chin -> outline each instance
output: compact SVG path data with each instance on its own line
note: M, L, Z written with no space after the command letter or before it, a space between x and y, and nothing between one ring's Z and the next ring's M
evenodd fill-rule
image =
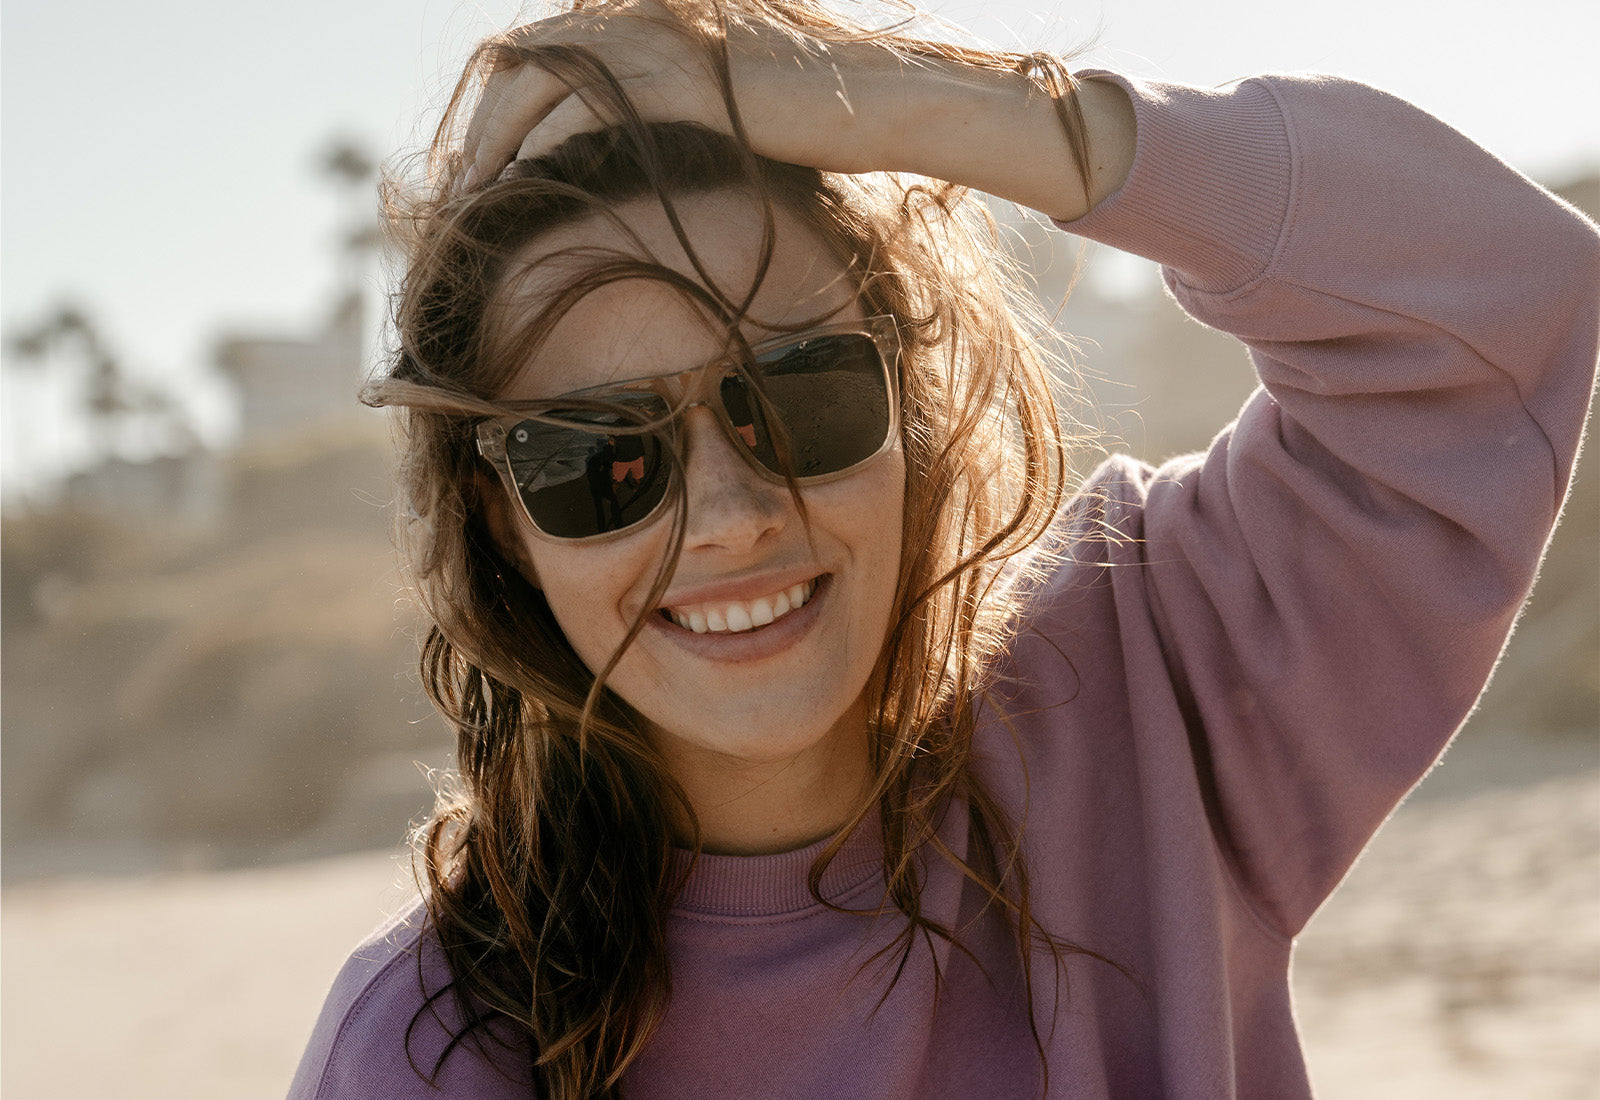
M754 713L703 716L691 735L676 733L669 727L655 724L653 735L660 749L669 756L708 755L752 765L784 763L813 751L832 751L846 735L843 718L854 708L843 705L838 716L831 719L818 716L795 720L792 708L775 713L764 710ZM859 730L864 729L861 723L851 723Z

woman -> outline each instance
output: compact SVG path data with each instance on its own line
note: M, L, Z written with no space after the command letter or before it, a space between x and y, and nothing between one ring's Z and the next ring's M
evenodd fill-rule
M430 187L399 211L412 236L395 359L371 399L402 407L407 549L432 629L423 653L424 682L457 731L461 782L423 832L424 901L356 952L335 985L291 1093L297 1096L1307 1096L1286 976L1293 938L1467 714L1499 653L1565 495L1594 368L1599 251L1593 226L1439 123L1380 92L1332 79L1270 77L1211 91L1065 71L1050 59L961 50L870 30L804 1L653 0L573 10L486 44L463 79L432 152ZM1084 235L1157 259L1185 309L1248 343L1264 385L1208 451L1154 469L1113 457L1070 494L1044 360L967 188L1023 203Z

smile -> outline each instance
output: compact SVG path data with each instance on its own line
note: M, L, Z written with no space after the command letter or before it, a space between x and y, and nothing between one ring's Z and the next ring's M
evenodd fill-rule
M807 603L815 592L817 579L813 578L772 594L747 601L722 601L662 609L664 614L679 626L698 634L747 632L770 624Z

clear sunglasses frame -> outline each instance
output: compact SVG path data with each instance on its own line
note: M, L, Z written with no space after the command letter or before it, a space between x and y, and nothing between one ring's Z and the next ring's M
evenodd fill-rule
M709 407L724 434L752 470L769 483L787 484L785 477L762 463L734 425L711 378L719 379L742 363L776 362L813 339L837 335L867 335L876 346L887 399L888 422L882 442L873 453L840 470L794 479L798 485L824 484L852 475L891 450L900 437L899 335L896 321L890 316L875 316L863 320L832 323L782 335L750 346L748 356L738 351L716 357L684 371L603 384L536 401L507 404L507 415L480 422L476 429L476 450L494 469L527 525L541 539L565 545L607 541L638 531L654 522L677 493L680 463L674 463L662 499L643 517L618 529L577 536L556 535L543 530L530 513L516 479L506 447L507 431L529 420L565 428L592 431L587 423L548 414L554 409L612 411L634 424L625 433L655 435L661 444L681 456L678 424L692 407ZM607 405L607 397L631 393L661 396L669 410L664 417L645 418L621 401ZM613 425L598 434L620 434Z

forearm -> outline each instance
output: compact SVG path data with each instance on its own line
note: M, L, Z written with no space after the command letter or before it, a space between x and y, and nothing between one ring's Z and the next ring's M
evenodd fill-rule
M1076 92L1086 131L1089 188L1052 98L1019 72L891 49L879 41L804 42L757 21L735 21L725 31L727 73L742 128L753 150L770 158L838 172L906 171L946 180L1019 203L1064 221L1081 217L1124 182L1134 158L1135 114L1124 90L1109 82L1087 81ZM703 44L677 32L662 14L626 18L572 15L528 25L513 34L522 48L578 48L607 67L640 118L649 121L693 121L728 133L735 127ZM463 186L494 178L510 158L539 156L574 134L616 123L609 110L597 114L567 81L533 63L500 67L490 75L464 140L463 157L473 166Z
M930 64L905 77L901 96L881 141L890 161L882 166L958 183L1021 204L1063 221L1079 218L1123 185L1134 159L1136 125L1133 107L1122 87L1103 81L1083 81L1076 92L1086 129L1089 189L1085 194L1082 174L1051 98L1020 75L938 63Z

